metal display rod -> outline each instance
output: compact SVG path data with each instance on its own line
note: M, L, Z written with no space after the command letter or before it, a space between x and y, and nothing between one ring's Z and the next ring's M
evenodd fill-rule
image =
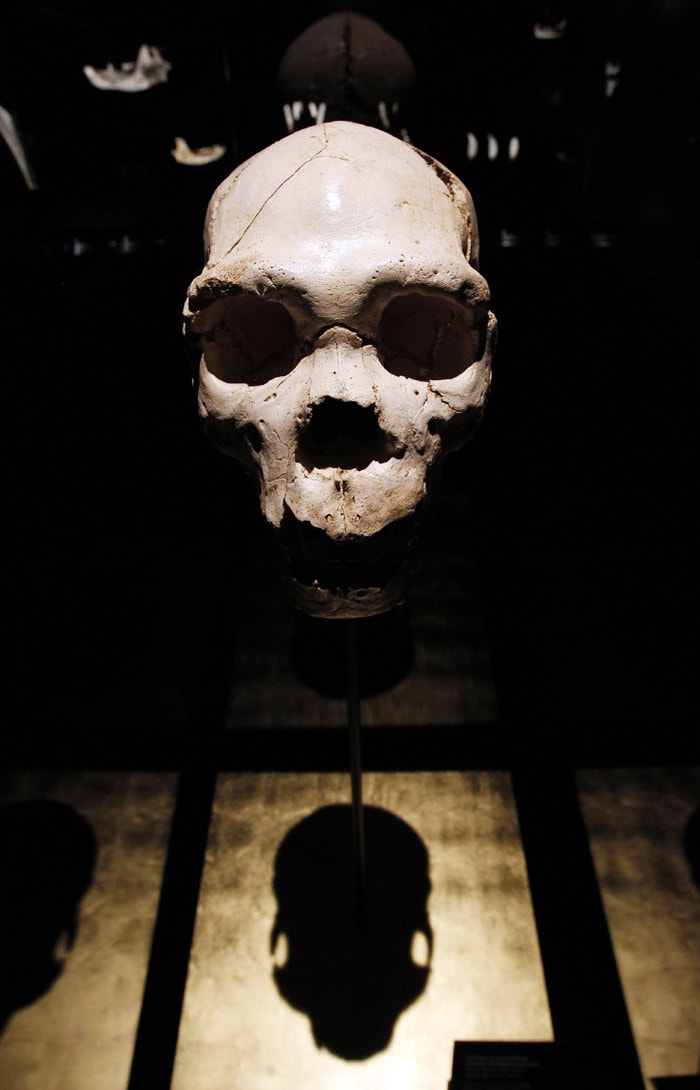
M344 622L346 626L346 672L347 714L349 733L350 765L352 796L353 836L357 881L358 918L361 925L364 921L366 909L365 887L366 883L364 821L362 793L361 722L359 687L356 621L349 619Z

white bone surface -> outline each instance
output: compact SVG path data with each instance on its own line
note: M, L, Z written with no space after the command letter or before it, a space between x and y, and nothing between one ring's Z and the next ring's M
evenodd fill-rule
M141 44L135 62L124 62L118 68L110 62L104 69L98 69L88 65L83 67L83 72L91 84L97 89L132 93L146 90L160 83L168 82L168 74L172 65L162 57L157 47Z
M0 105L0 135L4 140L20 170L28 189L33 190L37 189L37 183L15 120L11 112Z
M176 136L174 140L174 146L171 153L175 161L183 165L194 166L205 165L218 160L226 153L226 146L218 144L209 145L191 149L184 137Z
M257 478L263 516L281 538L298 606L320 616L360 616L385 611L402 599L443 455L463 445L479 422L489 390L496 321L489 307L489 288L478 270L478 227L471 195L461 181L436 160L377 128L348 122L333 122L303 129L271 145L238 167L213 193L205 221L206 266L190 286L185 307L185 329L201 346L198 391L199 412L208 436L221 451L236 458Z

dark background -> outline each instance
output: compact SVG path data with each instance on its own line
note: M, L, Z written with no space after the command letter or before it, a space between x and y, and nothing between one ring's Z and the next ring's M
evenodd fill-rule
M357 6L403 43L416 68L416 92L401 114L413 142L460 175L474 194L482 236L482 271L490 284L500 329L491 400L478 438L448 464L445 492L466 499L465 546L474 550L505 730L492 739L494 760L567 751L575 764L685 763L697 760L696 643L696 467L700 20L693 2L495 2L458 6L381 2ZM212 190L239 162L286 133L275 74L285 50L300 32L333 8L325 3L256 6L201 2L186 12L160 1L100 5L28 2L11 13L0 47L0 102L17 120L37 183L29 189L5 144L0 145L2 326L7 444L4 471L7 759L69 761L71 752L113 753L118 739L130 739L137 762L171 751L176 731L192 729L204 691L225 673L250 555L261 529L257 505L235 468L215 454L200 435L181 335L181 310L187 285L202 266L201 229ZM130 61L145 41L172 63L169 81L140 94L97 91L81 68ZM205 167L182 167L169 154L177 134L194 146L223 142L227 156ZM567 23L561 37L536 37L533 27ZM486 134L495 135L500 154L488 159ZM512 135L520 139L517 159L504 154ZM479 139L475 158L466 153L469 132Z

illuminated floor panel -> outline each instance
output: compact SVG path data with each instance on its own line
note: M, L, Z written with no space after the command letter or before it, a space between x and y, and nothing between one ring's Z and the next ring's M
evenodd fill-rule
M17 979L24 981L29 973L49 986L22 1009L10 1010L0 1041L0 1087L22 1090L125 1090L128 1080L147 967L173 805L175 776L139 773L26 773L6 774L0 783L0 827L2 834L3 876L14 875L3 891L3 972L14 963L18 968ZM52 948L65 958L63 971L49 984ZM71 949L65 931L72 912L77 913L77 928ZM15 993L4 978L5 1006L11 1005ZM96 860L91 881L89 871L91 842L96 845ZM15 959L17 946L25 937L31 947ZM23 928L23 916L37 917L36 927ZM13 857L13 844L22 841L22 852ZM74 894L85 880L88 884L83 896ZM71 889L68 875L77 875ZM37 959L38 947L45 957Z
M646 1078L696 1075L700 1070L700 878L697 855L697 831L693 860L689 846L684 851L684 835L691 819L698 825L700 801L700 767L595 770L576 774L605 909L641 1063Z
M339 895L333 924L337 924L348 898L331 862L324 871L322 832L303 836L311 814L320 825L341 813L349 820L350 779L342 774L223 774L218 785L199 905L172 1090L393 1090L447 1090L454 1040L551 1040L551 1028L509 776L505 773L367 774L363 781L364 802L377 821L366 824L368 872L375 847L388 852L383 872L392 867L404 836L426 848L431 888L427 906L434 947L424 990L396 1017L390 1043L362 1059L352 1059L342 1046L317 1047L308 1014L292 1008L274 979L270 939L278 907L303 928L318 909L318 900ZM340 929L334 935L337 957L327 951L324 964L328 975L308 997L321 1023L330 1017L329 1008L341 998L342 964L353 935ZM305 890L307 907L283 904L273 891L274 860L284 837L294 827L302 843L292 862L299 872L293 888ZM420 861L411 848L384 898L395 906L410 905L419 881ZM313 959L329 938L329 928L316 919L305 955ZM381 977L382 944L373 949L373 967ZM386 927L386 945L406 920ZM288 948L296 954L296 930L289 926ZM416 975L408 966L405 979Z

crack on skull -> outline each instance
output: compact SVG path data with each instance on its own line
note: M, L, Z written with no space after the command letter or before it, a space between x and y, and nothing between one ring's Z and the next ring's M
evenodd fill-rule
M217 258L215 266L230 255L243 240L258 218L263 212L266 207L286 185L290 183L296 176L318 157L326 152L328 144L328 139L323 126L323 133L325 144L309 157L278 184L263 202L247 224L239 236L224 253ZM230 188L221 194L218 203L220 207L239 176L237 172L232 179Z
M451 413L457 413L459 410L459 404L456 405L452 403L445 393L435 388L432 382L428 381L427 386L431 393L450 410Z
M437 436L442 436L449 425L450 421L436 415L432 415L428 421L427 428L430 435ZM427 386L430 393L432 395L453 414L458 413L458 407L451 403L449 398L442 392L434 387L432 383L428 381Z
M363 470L373 462L385 462L404 455L406 449L380 426L375 405L362 406L357 403L326 397L310 408L310 417L300 433L295 454L296 461L308 471L326 468Z

